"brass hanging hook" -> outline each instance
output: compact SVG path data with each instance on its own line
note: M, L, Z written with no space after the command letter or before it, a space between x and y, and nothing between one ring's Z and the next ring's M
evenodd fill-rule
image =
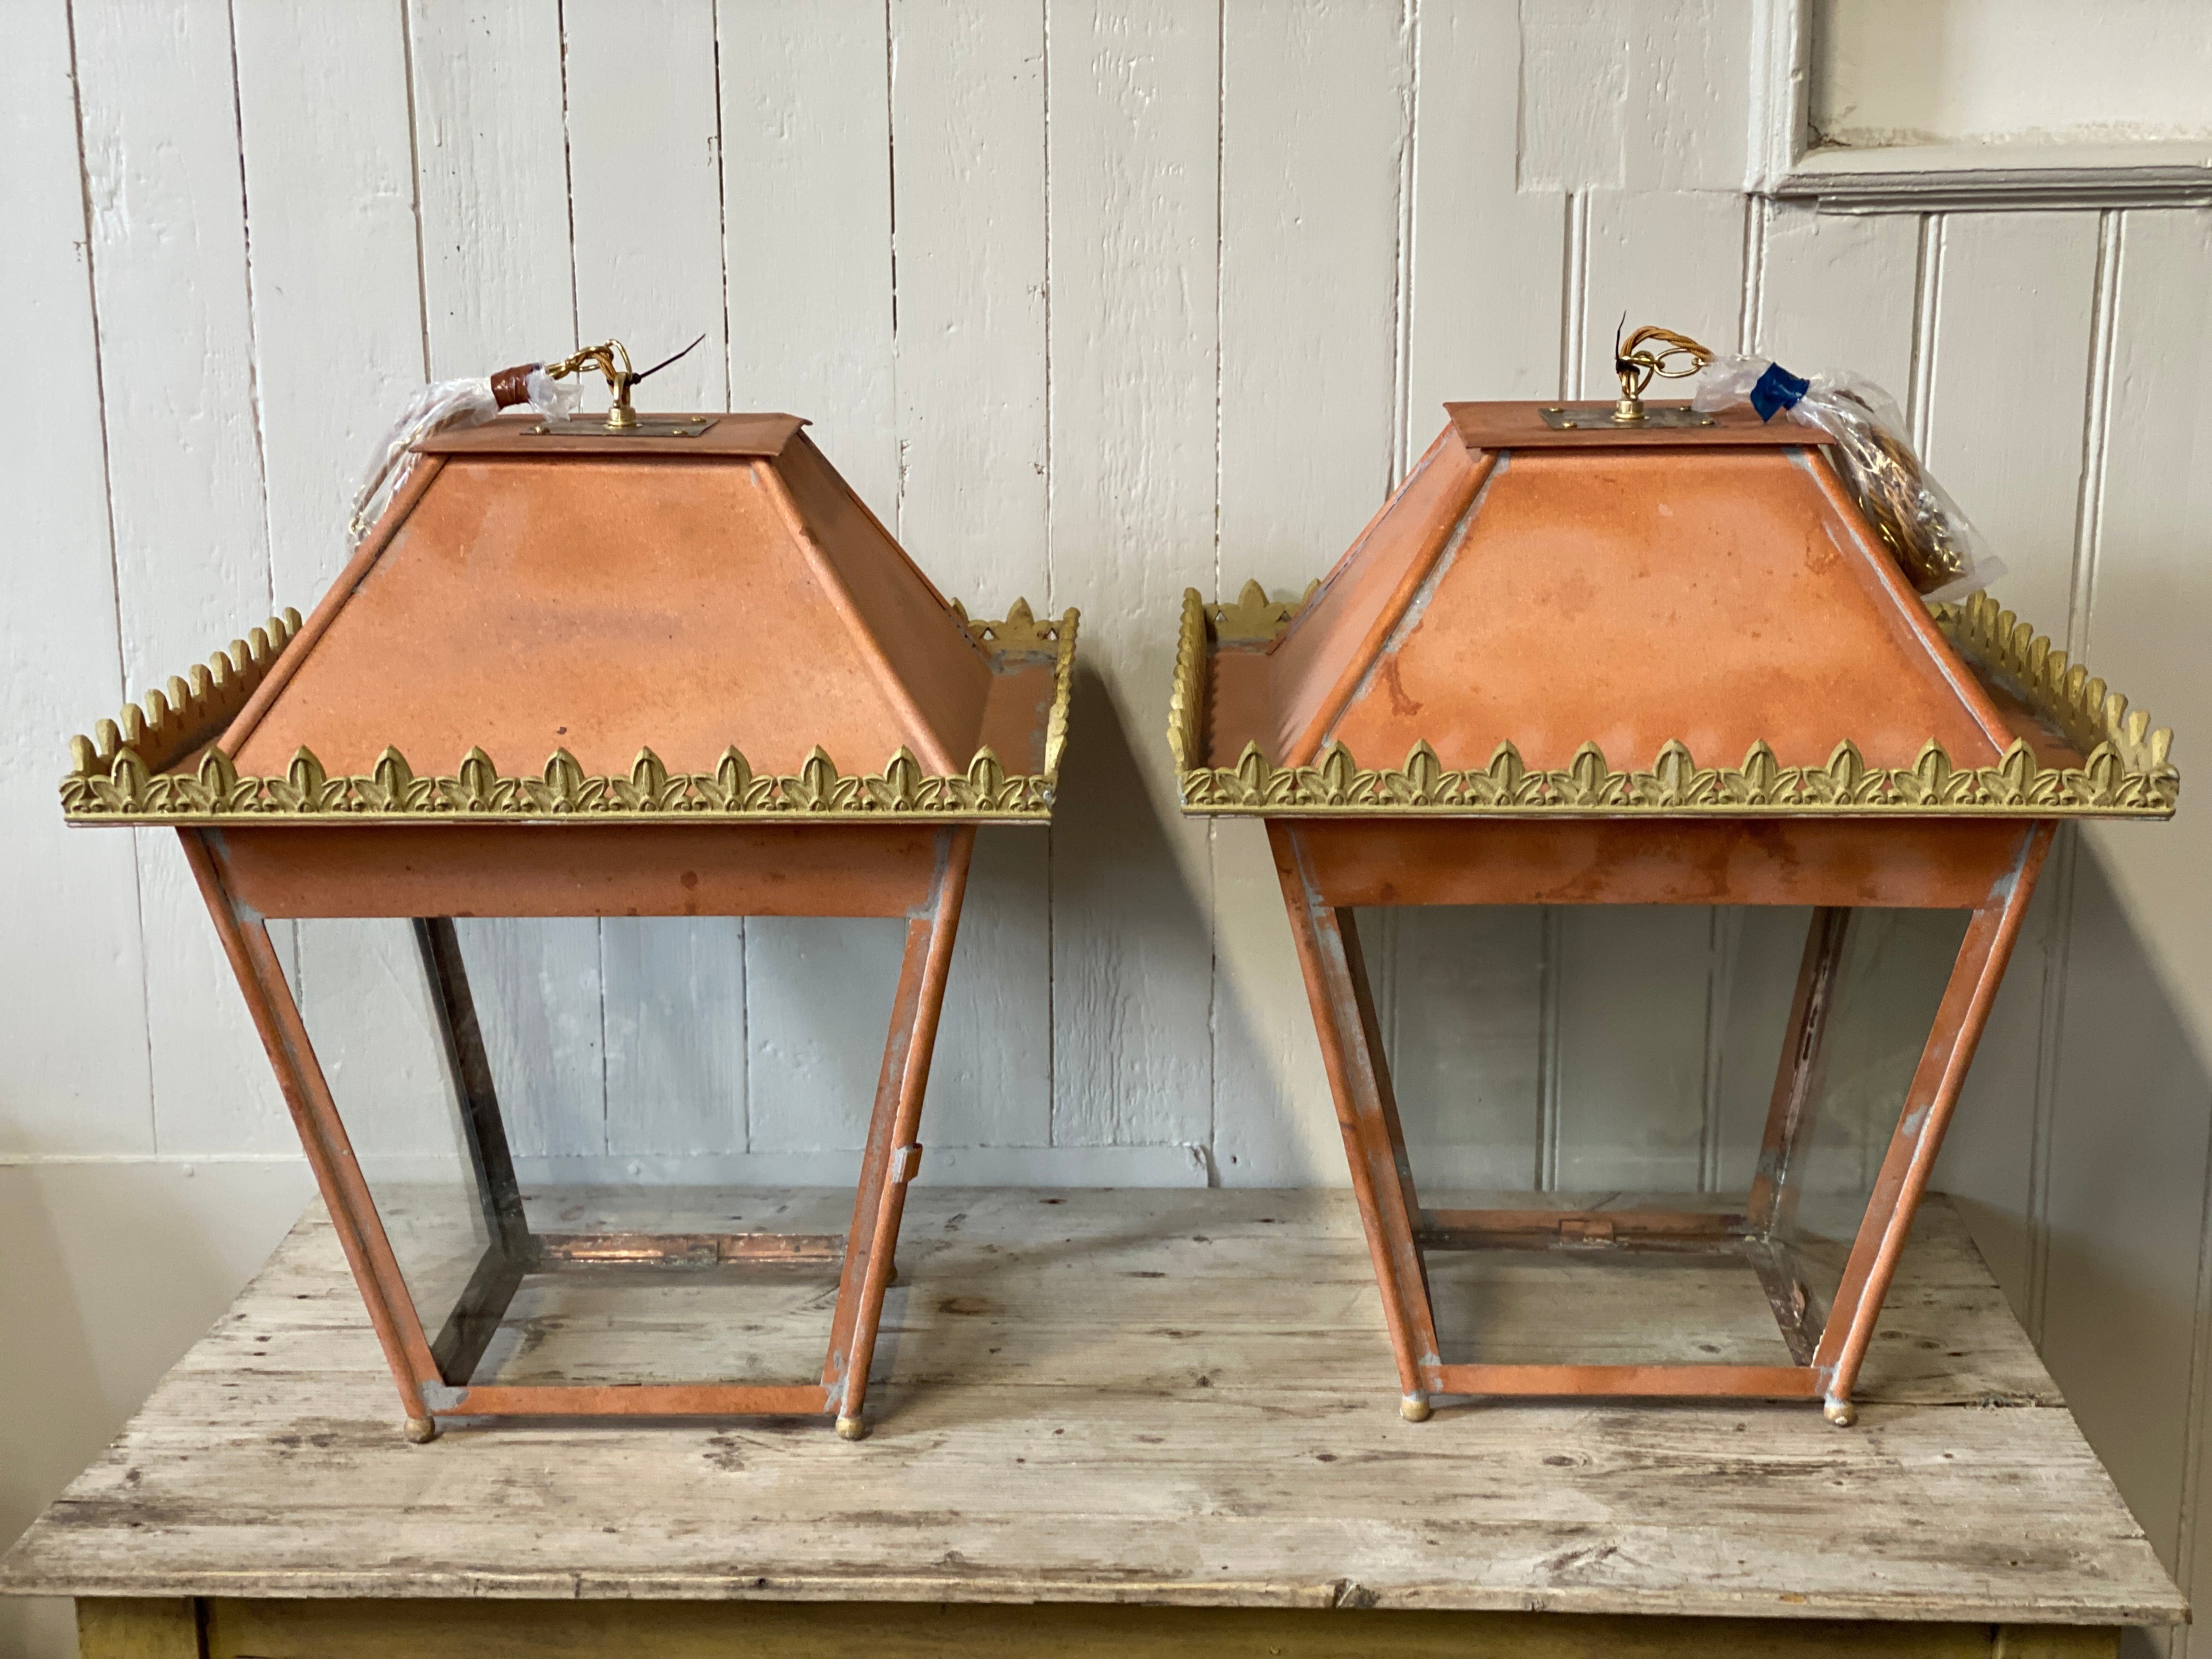
M544 371L550 379L559 380L595 366L606 379L612 401L605 423L610 430L627 430L636 426L636 416L630 401L631 389L638 380L625 347L617 340L612 340L580 350L568 357L547 365Z
M1708 348L1686 336L1653 325L1643 325L1623 340L1626 316L1616 331L1614 368L1622 392L1612 418L1619 425L1641 424L1646 419L1642 394L1653 378L1680 379L1694 375L1708 365L1713 355ZM1644 349L1651 342L1659 343L1659 350Z
M550 379L558 380L594 366L599 368L608 382L611 400L605 427L612 432L635 429L639 421L631 403L631 389L638 383L682 358L704 340L703 333L685 348L645 371L635 372L625 346L617 339L580 350L557 362L546 364L544 371Z

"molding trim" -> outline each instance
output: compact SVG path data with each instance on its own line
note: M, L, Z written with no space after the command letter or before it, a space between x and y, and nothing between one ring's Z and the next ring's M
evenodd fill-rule
M417 775L398 750L387 746L368 776L331 776L311 749L298 748L283 777L246 776L214 742L301 628L291 610L193 672L70 743L72 769L59 785L63 808L71 824L238 825L243 821L281 825L477 821L562 823L758 821L1049 821L1065 738L1079 613L1040 623L1019 599L1002 621L971 621L956 606L960 621L981 647L994 656L1053 653L1055 675L1042 775L1009 774L988 746L977 750L964 774L927 775L903 745L875 773L845 775L818 744L793 775L758 775L734 745L708 774L672 773L649 747L641 749L628 775L587 775L565 747L556 750L538 775L503 776L482 747L472 747L451 775ZM171 769L200 750L191 770Z
M2191 207L2212 204L2212 149L2147 144L2096 147L2113 159L2063 159L2068 147L1960 145L1815 151L1805 156L1762 192L1781 199L1809 200L1823 210L1855 214L1906 211L2075 210L2140 207ZM2197 159L2167 160L2178 149Z
M1332 742L1312 767L1279 768L1250 742L1231 768L1191 766L1203 757L1208 629L1227 616L1257 623L1256 584L1248 584L1237 607L1206 606L1196 590L1186 590L1168 734L1176 763L1183 811L1194 816L1719 817L1744 817L1826 816L2171 817L2178 805L2179 775L2170 761L2171 731L2150 728L2148 717L1983 593L1959 605L1931 605L1932 617L1961 653L2066 736L2087 757L2080 767L2045 767L2024 739L2016 739L1993 768L1960 767L1932 740L1908 769L1869 768L1852 742L1839 742L1825 766L1784 768L1763 740L1735 768L1701 768L1684 744L1669 740L1646 770L1614 770L1595 743L1584 743L1564 770L1529 769L1511 742L1500 743L1483 768L1447 769L1427 741L1418 741L1397 769L1364 769L1345 745ZM1299 606L1276 604L1278 635Z
M2212 205L2212 145L2150 140L2100 143L1940 144L1814 149L1811 112L1814 25L1810 0L1754 0L1746 191L1754 196L1812 203L1820 210L1849 213L2027 210Z

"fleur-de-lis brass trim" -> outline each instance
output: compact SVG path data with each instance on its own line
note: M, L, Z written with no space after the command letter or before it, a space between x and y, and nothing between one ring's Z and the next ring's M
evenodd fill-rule
M1511 742L1499 744L1483 769L1447 769L1427 741L1417 742L1397 770L1368 770L1340 744L1331 744L1312 767L1279 768L1251 743L1229 769L1192 765L1204 755L1207 641L1272 640L1304 604L1272 604L1250 583L1236 607L1208 606L1196 590L1186 591L1167 732L1186 812L1212 816L1334 816L1359 814L1753 817L1820 815L2171 817L2178 804L2179 772L2170 761L2171 731L2150 728L2148 718L1984 594L1930 611L1956 647L2065 735L2086 758L2080 768L2043 767L2024 740L2014 740L1994 767L1961 767L1931 740L1908 769L1870 768L1852 742L1839 742L1825 766L1783 768L1766 743L1756 742L1736 769L1701 768L1681 742L1668 741L1645 771L1616 771L1595 744L1583 744L1564 770L1530 770Z
M483 748L471 748L450 776L419 776L397 748L386 748L367 776L331 776L310 749L297 749L283 777L243 776L214 741L236 716L301 624L291 611L193 672L70 744L72 769L59 787L64 811L72 823L234 823L242 818L361 823L477 817L544 823L678 817L690 823L769 818L780 822L918 820L1043 821L1049 818L1065 737L1079 616L1073 608L1055 621L1039 622L1019 599L1002 621L960 621L980 646L995 656L1051 653L1055 671L1042 774L1010 774L988 746L978 750L963 774L928 775L903 745L874 774L846 775L818 744L792 775L759 775L733 745L708 774L672 773L650 748L641 749L628 776L590 775L565 748L556 750L538 776L503 776ZM191 771L170 771L198 750L200 757Z

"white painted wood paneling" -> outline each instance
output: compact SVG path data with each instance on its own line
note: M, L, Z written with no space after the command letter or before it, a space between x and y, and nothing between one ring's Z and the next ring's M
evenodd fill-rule
M1403 306L1402 415L1395 460L1400 471L1443 425L1446 400L1559 395L1565 286L1566 198L1559 191L1516 188L1516 130L1520 107L1521 18L1504 7L1430 7L1415 10L1408 285ZM1514 1186L1535 1181L1540 1169L1546 1045L1542 995L1547 943L1556 936L1540 913L1447 908L1378 913L1362 923L1377 980L1387 979L1386 1040L1407 1133L1432 1185Z
M1587 3L1587 0L1525 0L1519 10L1527 47L1521 62L1521 179L1525 188L1573 190L1735 191L1744 176L1750 53L1749 7L1738 0L1681 0L1670 4Z
M640 406L674 410L730 407L718 54L712 0L568 0L562 9L577 327L585 343L618 334L643 370L705 335L698 348L642 385ZM609 917L599 925L607 1151L731 1151L745 1145L744 922ZM696 1000L700 1018L672 1018L672 1009Z
M11 251L0 264L0 328L34 347L44 367L38 419L27 422L0 465L17 553L10 566L11 611L26 623L9 629L0 684L0 836L28 878L10 881L0 902L0 935L20 944L0 953L0 1002L14 1060L0 1117L0 1155L80 1151L119 1155L150 1152L155 1145L137 861L130 837L70 833L57 820L52 783L65 766L64 737L124 697L86 216L67 10L58 0L0 12L0 198L11 205ZM58 1043L52 1034L84 1028L98 1032L97 1041Z
M1011 9L975 0L899 0L891 9L890 93L896 296L896 405L901 451L896 534L945 594L989 617L1023 595L1041 612L1058 598L1048 548L1048 254L1044 29L1041 7ZM1050 842L1033 829L986 829L979 832L932 1071L930 1136L946 1145L1045 1146L1052 1141Z
M2073 624L2085 434L2093 374L2092 349L2098 298L2100 225L2095 213L1951 214L1940 221L1941 255L1925 337L1935 352L1925 374L1927 460L2008 568L1992 591L2042 631L2063 642ZM2039 1246L2030 1226L2049 1146L2056 1055L2041 1035L2056 1028L2063 990L2075 838L2069 831L2048 866L1954 1122L1940 1176L1975 1218L1983 1249L2017 1307L2039 1320Z
M1799 203L1754 205L1763 231L1752 347L1801 374L1848 368L1873 380L1904 405L1911 387L1916 318L1916 282L1921 223L1917 215L1845 216L1820 214Z
M831 0L795 8L774 0L722 0L716 16L724 169L723 216L732 407L789 410L813 422L810 435L882 521L891 524L897 512L899 463L894 385L892 238L888 33L882 0Z
M442 379L476 375L517 362L562 356L575 343L575 303L561 9L519 0L413 0L409 14L421 226L423 320L431 374ZM599 1151L599 1144L551 1139L556 1126L599 1126L606 1109L598 921L483 919L459 924L499 1094L513 1118L518 1151Z
M564 354L574 343L575 301L572 264L560 11L527 0L410 0L408 14L422 267L423 319L431 375L448 379Z
M139 695L266 619L272 609L232 44L228 14L199 5L92 0L74 8L79 97L125 680ZM280 1151L293 1144L282 1102L173 835L136 831L146 953L146 1002L158 1145L199 1151Z
M409 111L405 18L396 8L356 0L307 12L275 0L234 7L240 151L250 234L249 283L272 589L280 602L307 611L349 554L344 525L365 460L389 420L428 373L417 252L414 142ZM297 924L300 999L335 1091L362 1127L357 1144L364 1152L428 1151L453 1145L453 1112L445 1097L443 1065L412 931L403 925L312 921Z
M1280 596L1293 596L1336 560L1379 504L1393 479L1401 281L1397 251L1410 95L1410 42L1398 16L1386 8L1247 3L1227 5L1223 28L1221 297L1218 586L1228 596L1254 578ZM1266 840L1257 823L1223 822L1215 828L1215 1152L1224 1182L1263 1185L1341 1180L1342 1152Z
M2084 832L2075 884L2045 1223L2050 1231L2042 1338L2055 1372L2153 1540L2182 1571L2202 1565L2205 1530L2198 1524L2191 1560L2179 1559L2184 1501L2203 1489L2199 1459L2207 1386L2203 1363L2204 1172L2212 1107L2212 901L2202 877L2204 796L2200 790L2166 828L2098 826ZM2130 212L2122 226L2113 319L2109 434L2102 448L2101 513L2094 539L2087 659L2184 736L2212 729L2212 688L2201 665L2203 622L2212 605L2212 428L2200 395L2212 367L2212 211Z
M1075 599L1085 611L1069 753L1052 836L1053 1141L1069 1147L1125 1142L1207 1146L1213 1118L1210 863L1205 825L1182 820L1163 740L1175 641L1156 619L1177 612L1184 587L1213 591L1217 346L1218 43L1217 8L1208 0L1157 0L1106 14L1086 1L1048 6L1050 390L1048 534L1056 594Z
M8 9L5 187L17 230L0 303L44 359L49 414L11 453L27 599L6 653L0 835L25 869L4 920L42 945L9 955L0 1015L20 1065L0 1108L0 1155L288 1154L291 1132L171 841L61 833L50 793L65 736L323 583L367 441L421 376L474 374L617 333L644 354L709 337L646 401L792 410L948 594L1086 615L1060 826L981 837L925 1131L933 1181L1337 1182L1344 1164L1271 864L1257 827L1182 819L1160 739L1179 591L1295 592L1334 561L1459 397L1609 396L1605 348L1620 316L1875 379L1911 408L1935 467L2012 568L1997 592L2191 739L2212 718L2192 647L2207 610L2206 215L1835 215L1743 198L1751 8L1735 0L1598 6L1348 0L842 0L800 8L766 0L427 0L294 8L76 0ZM2103 829L2061 842L1942 1167L2141 1518L2185 1574L2197 1565L2212 1285L2200 1273L2212 1108L2212 918L2201 915L2205 836L2190 805L2175 825ZM1802 911L1435 911L1362 917L1418 1171L1429 1186L1533 1181L1733 1188L1747 1180L1805 924ZM869 922L476 921L463 929L519 1153L611 1179L836 1179L848 1172L875 1081L897 930ZM447 1131L406 930L301 929L302 989L371 1152L434 1151ZM103 1042L56 1044L94 1010Z
M810 434L886 525L896 522L900 467L896 397L888 21L883 5L856 3L800 8L766 3L722 4L716 16L725 150L723 224L733 407L788 409L817 422ZM897 963L898 930L866 921L755 917L743 925L747 1000L747 1147L766 1154L858 1147L864 1134Z

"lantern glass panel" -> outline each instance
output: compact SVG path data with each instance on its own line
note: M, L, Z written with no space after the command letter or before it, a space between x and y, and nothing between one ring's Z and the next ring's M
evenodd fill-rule
M428 983L412 923L390 919L315 919L291 922L298 945L291 986L410 1296L432 1328L457 1302L490 1242Z
M1808 1329L1816 1333L1833 1299L1965 933L1966 911L1855 910L1845 927L1805 1129L1788 1161L1771 1229L1759 1224L1753 1192L1800 970L1816 913L1804 907L1408 907L1363 910L1358 918L1419 1205L1431 1229L1422 1252L1445 1364L1792 1364L1773 1299L1802 1285ZM1577 1212L1623 1218L1618 1237L1601 1221L1564 1236L1444 1239L1442 1212ZM1711 1218L1708 1237L1630 1237L1637 1214ZM1694 1311L1673 1328L1654 1332L1645 1316L1656 1274L1667 1277L1668 1302ZM1779 1247L1764 1263L1747 1243L1764 1237Z
M454 924L515 1179L514 1200L532 1240L529 1266L457 1386L719 1382L773 1384L821 1366L882 1056L873 1042L854 1042L856 1018L879 1025L897 988L903 923L880 918L472 918ZM456 1331L501 1224L495 1175L480 1182L464 1092L446 1051L431 972L411 922L376 920L301 921L294 988L409 1296L441 1363L459 1344ZM745 1235L777 1235L797 1249L757 1257L743 1254ZM773 967L748 976L749 956Z
M1832 1302L1966 929L1970 914L1963 911L1866 908L1851 912L1816 1077L1810 1131L1789 1170L1777 1231L1801 1267L1818 1313L1824 1315Z

